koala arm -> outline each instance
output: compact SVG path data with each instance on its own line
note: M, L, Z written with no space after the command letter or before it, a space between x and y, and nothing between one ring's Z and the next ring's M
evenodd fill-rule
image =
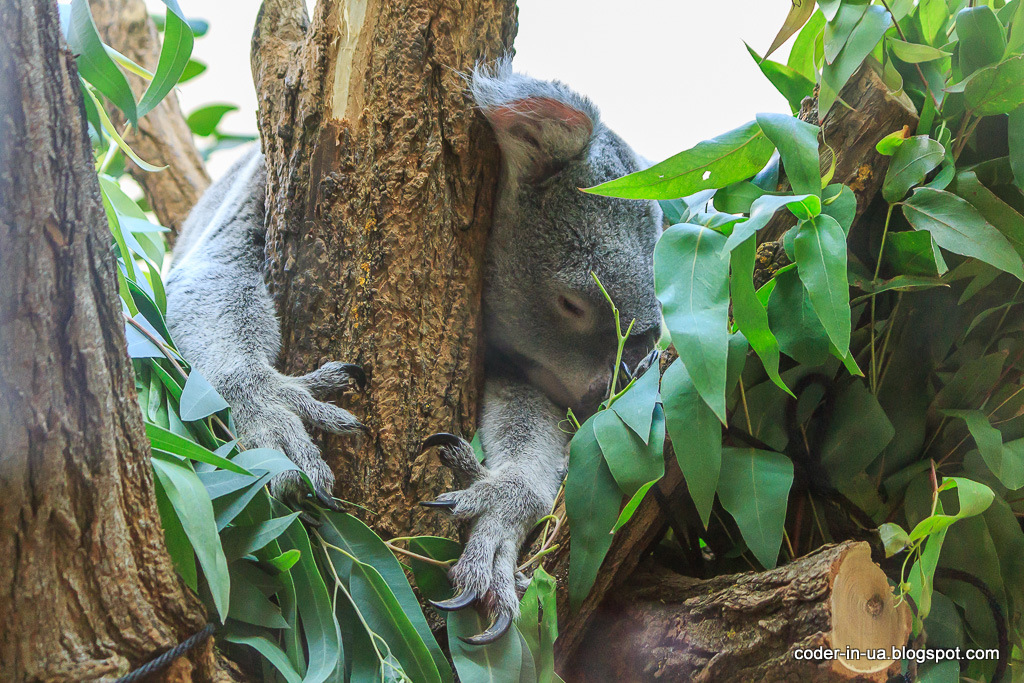
M351 433L363 427L349 412L319 399L353 381L362 382L362 372L358 367L333 361L302 377L285 376L273 367L280 345L279 322L263 278L265 169L262 156L257 150L240 160L203 198L190 215L176 249L174 265L167 279L168 304L167 321L173 338L184 358L204 375L230 405L241 443L246 447L280 449L310 477L322 502L334 506L329 496L333 486L333 476L305 428L304 423L335 433ZM303 497L304 485L296 472L284 472L271 483L272 492L281 499Z
M491 632L500 632L499 620L509 624L518 614L515 576L521 546L532 527L551 510L564 473L569 436L560 426L565 414L537 388L520 379L489 375L486 381L479 435L485 456L484 465L478 464L468 443L461 439L428 440L427 445L442 445L441 456L444 462L455 470L467 487L460 491L443 494L432 505L450 508L454 516L469 523L469 539L460 558L449 575L464 597L456 599L455 606L466 600L465 596L480 597L497 619Z

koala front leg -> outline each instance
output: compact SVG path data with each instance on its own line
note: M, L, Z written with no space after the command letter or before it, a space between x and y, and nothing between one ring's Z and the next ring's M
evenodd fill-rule
M520 380L488 377L486 384L479 434L485 457L483 466L477 462L470 444L460 438L447 434L434 435L424 442L424 448L440 445L442 461L456 471L465 489L444 494L424 505L449 509L456 518L470 523L470 534L461 558L451 569L450 577L460 593L450 600L434 604L441 610L461 609L478 600L487 606L493 617L492 625L482 634L464 640L471 644L485 644L500 638L518 615L518 598L516 592L516 570L521 546L532 527L551 510L562 478L569 435L559 427L564 413L536 388Z

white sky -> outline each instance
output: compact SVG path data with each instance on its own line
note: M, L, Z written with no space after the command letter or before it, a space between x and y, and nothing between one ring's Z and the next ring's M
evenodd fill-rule
M605 121L642 155L657 161L750 120L760 111L789 112L785 101L763 76L744 48L744 40L763 55L792 4L785 0L520 0L519 32L515 42L515 68L541 78L558 78L595 101ZM194 56L209 65L207 72L180 87L179 98L186 113L206 104L223 102L239 105L240 110L225 117L222 127L226 132L254 132L256 101L249 64L249 41L259 4L258 0L178 0L185 14L209 20L211 30L196 42ZM226 152L213 158L210 171L217 176L234 155ZM164 6L157 0L145 0L152 10L162 13ZM790 46L785 45L772 58L784 62Z

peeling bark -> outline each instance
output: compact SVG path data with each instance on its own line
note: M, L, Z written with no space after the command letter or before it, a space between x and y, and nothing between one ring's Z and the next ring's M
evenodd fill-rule
M115 266L88 139L74 61L61 38L55 3L47 0L0 4L0 24L6 27L6 44L0 54L0 230L0 345L4 358L0 381L0 619L0 679L7 681L80 681L125 674L199 630L207 622L200 602L179 583L168 555L157 510L148 447L137 402L114 277ZM213 661L212 642L207 642L189 659L179 659L161 680L216 680L220 670Z
M299 0L265 0L254 31L252 61L259 102L259 121L268 169L267 280L282 318L282 367L290 373L304 372L332 359L361 363L369 373L366 393L347 402L373 432L361 445L348 438L325 438L323 453L337 475L337 495L371 509L368 521L382 534L452 533L449 523L415 505L451 487L435 455L418 453L423 438L436 431L473 432L481 376L480 307L483 253L496 188L498 153L491 134L465 93L464 75L480 60L493 60L509 49L516 26L513 0L410 0L386 3L374 0L320 2L311 23Z

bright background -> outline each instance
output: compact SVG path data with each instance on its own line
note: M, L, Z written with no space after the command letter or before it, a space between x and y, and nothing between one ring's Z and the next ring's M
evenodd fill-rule
M789 10L791 0L520 0L519 31L515 43L515 68L537 77L559 79L596 101L605 122L643 155L655 162L750 120L760 111L789 112L785 101L762 75L744 46L744 40L763 55ZM223 132L254 133L256 100L249 63L249 42L259 4L258 0L178 0L185 14L210 21L210 31L196 42L194 56L208 65L206 73L180 87L179 96L185 113L207 104L221 102L239 105L240 109L224 118ZM223 171L236 154L228 151L216 154L209 165L214 176ZM162 13L164 6L157 0L146 0L152 11ZM789 50L787 43L772 58L784 62Z

